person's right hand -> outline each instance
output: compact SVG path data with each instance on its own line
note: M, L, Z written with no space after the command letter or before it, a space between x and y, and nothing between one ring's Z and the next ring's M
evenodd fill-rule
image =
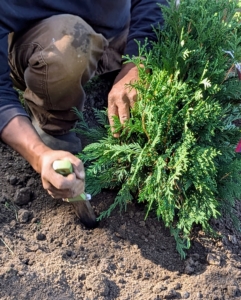
M77 196L84 192L85 184L85 174L82 162L76 157L69 152L52 150L43 143L31 123L29 119L24 116L15 116L4 128L0 136L4 142L10 146L24 157L28 161L35 171L41 175L42 182L43 186L52 197L57 198L72 198ZM74 172L66 177L63 176L54 171L53 166L53 162L56 160L68 160L73 164Z
M42 154L39 163L40 171L43 187L53 198L72 198L77 196L84 192L85 186L85 174L83 165L82 161L70 153L63 151L58 151L49 149ZM66 177L54 171L53 166L53 162L56 160L69 160L73 166L74 172Z

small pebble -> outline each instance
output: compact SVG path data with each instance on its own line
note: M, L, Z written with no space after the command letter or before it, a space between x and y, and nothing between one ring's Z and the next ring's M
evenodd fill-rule
M134 217L134 212L132 211L129 212L129 217L132 218Z
M38 244L34 244L32 245L28 245L30 246L26 247L26 251L29 252L37 252L35 251L39 250L39 245Z
M139 249L138 244L137 246L136 244L132 246L133 250L138 250Z
M216 254L209 253L207 256L207 261L210 265L214 265L219 266L221 265L221 257L218 255L214 255Z
M174 288L176 290L182 289L180 288L182 287L181 283L178 282L178 284L177 282Z
M228 240L226 236L223 236L222 241L224 245L228 245Z
M18 219L20 223L27 223L29 220L31 214L28 210L24 209L20 209L18 212Z
M182 296L183 299L188 299L190 297L190 293L188 292L184 292Z
M170 290L165 293L164 292L163 298L166 299L172 299L176 298L177 294L175 290L173 289Z
M140 221L139 224L141 227L145 227L145 221Z
M18 178L16 176L12 175L11 177L10 175L9 182L10 184L14 186L18 181Z
M151 277L149 276L151 276L149 272L145 272L143 277L145 278L143 279L147 279Z
M85 280L86 278L86 277L85 273L82 273L78 274L78 280L81 281Z
M228 238L231 243L235 245L237 244L237 239L235 235L228 235Z
M189 265L188 264L185 268L184 272L189 275L194 273L195 269Z
M195 260L199 260L200 259L200 255L198 253L194 253L193 255L192 253L192 258Z
M153 288L153 292L157 294L165 290L167 290L167 287L162 283L160 282L156 284Z
M192 258L191 256L188 260L187 258L186 265L193 266L194 266L195 263L193 259Z

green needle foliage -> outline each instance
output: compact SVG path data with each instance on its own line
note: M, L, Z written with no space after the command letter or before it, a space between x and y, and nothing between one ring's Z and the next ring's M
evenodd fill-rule
M108 210L101 213L100 218L108 217L116 206L124 208L134 199L147 204L146 217L150 211L155 211L157 216L169 228L176 241L177 249L184 259L186 250L190 247L190 235L194 225L199 224L208 233L212 232L209 221L222 215L224 211L233 216L233 209L236 199L240 199L241 193L240 175L241 163L235 148L241 136L240 130L232 123L240 117L241 85L234 65L241 60L241 27L240 18L237 12L237 1L225 0L184 0L177 8L174 1L170 1L170 5L161 7L165 21L165 26L155 31L159 41L152 44L152 50L147 50L148 46L140 47L140 57L146 57L144 61L138 58L128 58L128 62L133 62L138 66L140 80L131 86L137 90L138 100L131 112L131 118L122 126L116 117L115 122L115 130L120 133L120 138L114 138L106 121L106 112L95 111L96 115L103 127L89 130L80 113L79 132L87 134L89 138L95 138L95 142L87 146L79 156L86 165L87 181L87 192L93 195L100 193L103 188L119 190L115 200Z

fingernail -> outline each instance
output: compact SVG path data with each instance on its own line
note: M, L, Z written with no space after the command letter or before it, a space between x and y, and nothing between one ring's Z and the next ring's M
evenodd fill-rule
M83 171L79 171L81 172L76 172L76 177L79 179L84 180L85 178L85 172Z

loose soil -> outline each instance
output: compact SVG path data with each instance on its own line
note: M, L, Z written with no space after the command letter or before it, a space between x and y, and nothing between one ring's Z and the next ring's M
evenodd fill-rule
M52 199L42 187L40 177L23 158L4 144L0 143L0 283L0 299L7 300L37 299L42 300L101 300L118 299L123 300L194 299L241 299L241 234L234 227L231 221L227 218L212 221L212 226L221 235L219 239L206 236L199 227L194 229L191 248L188 252L185 260L180 259L174 240L169 231L153 214L144 222L145 208L137 203L130 204L125 212L114 211L110 217L101 221L96 229L90 230L84 227L77 218L71 205L60 200ZM106 94L110 86L108 77L108 84L94 82L97 91L90 92L91 88L87 87L88 97L85 113L90 123L94 122L89 108L93 106L102 107L106 106ZM94 197L91 203L97 215L111 204L115 196L114 191L104 191L99 195ZM241 217L241 203L236 203L236 214ZM102 95L99 90L104 90Z

